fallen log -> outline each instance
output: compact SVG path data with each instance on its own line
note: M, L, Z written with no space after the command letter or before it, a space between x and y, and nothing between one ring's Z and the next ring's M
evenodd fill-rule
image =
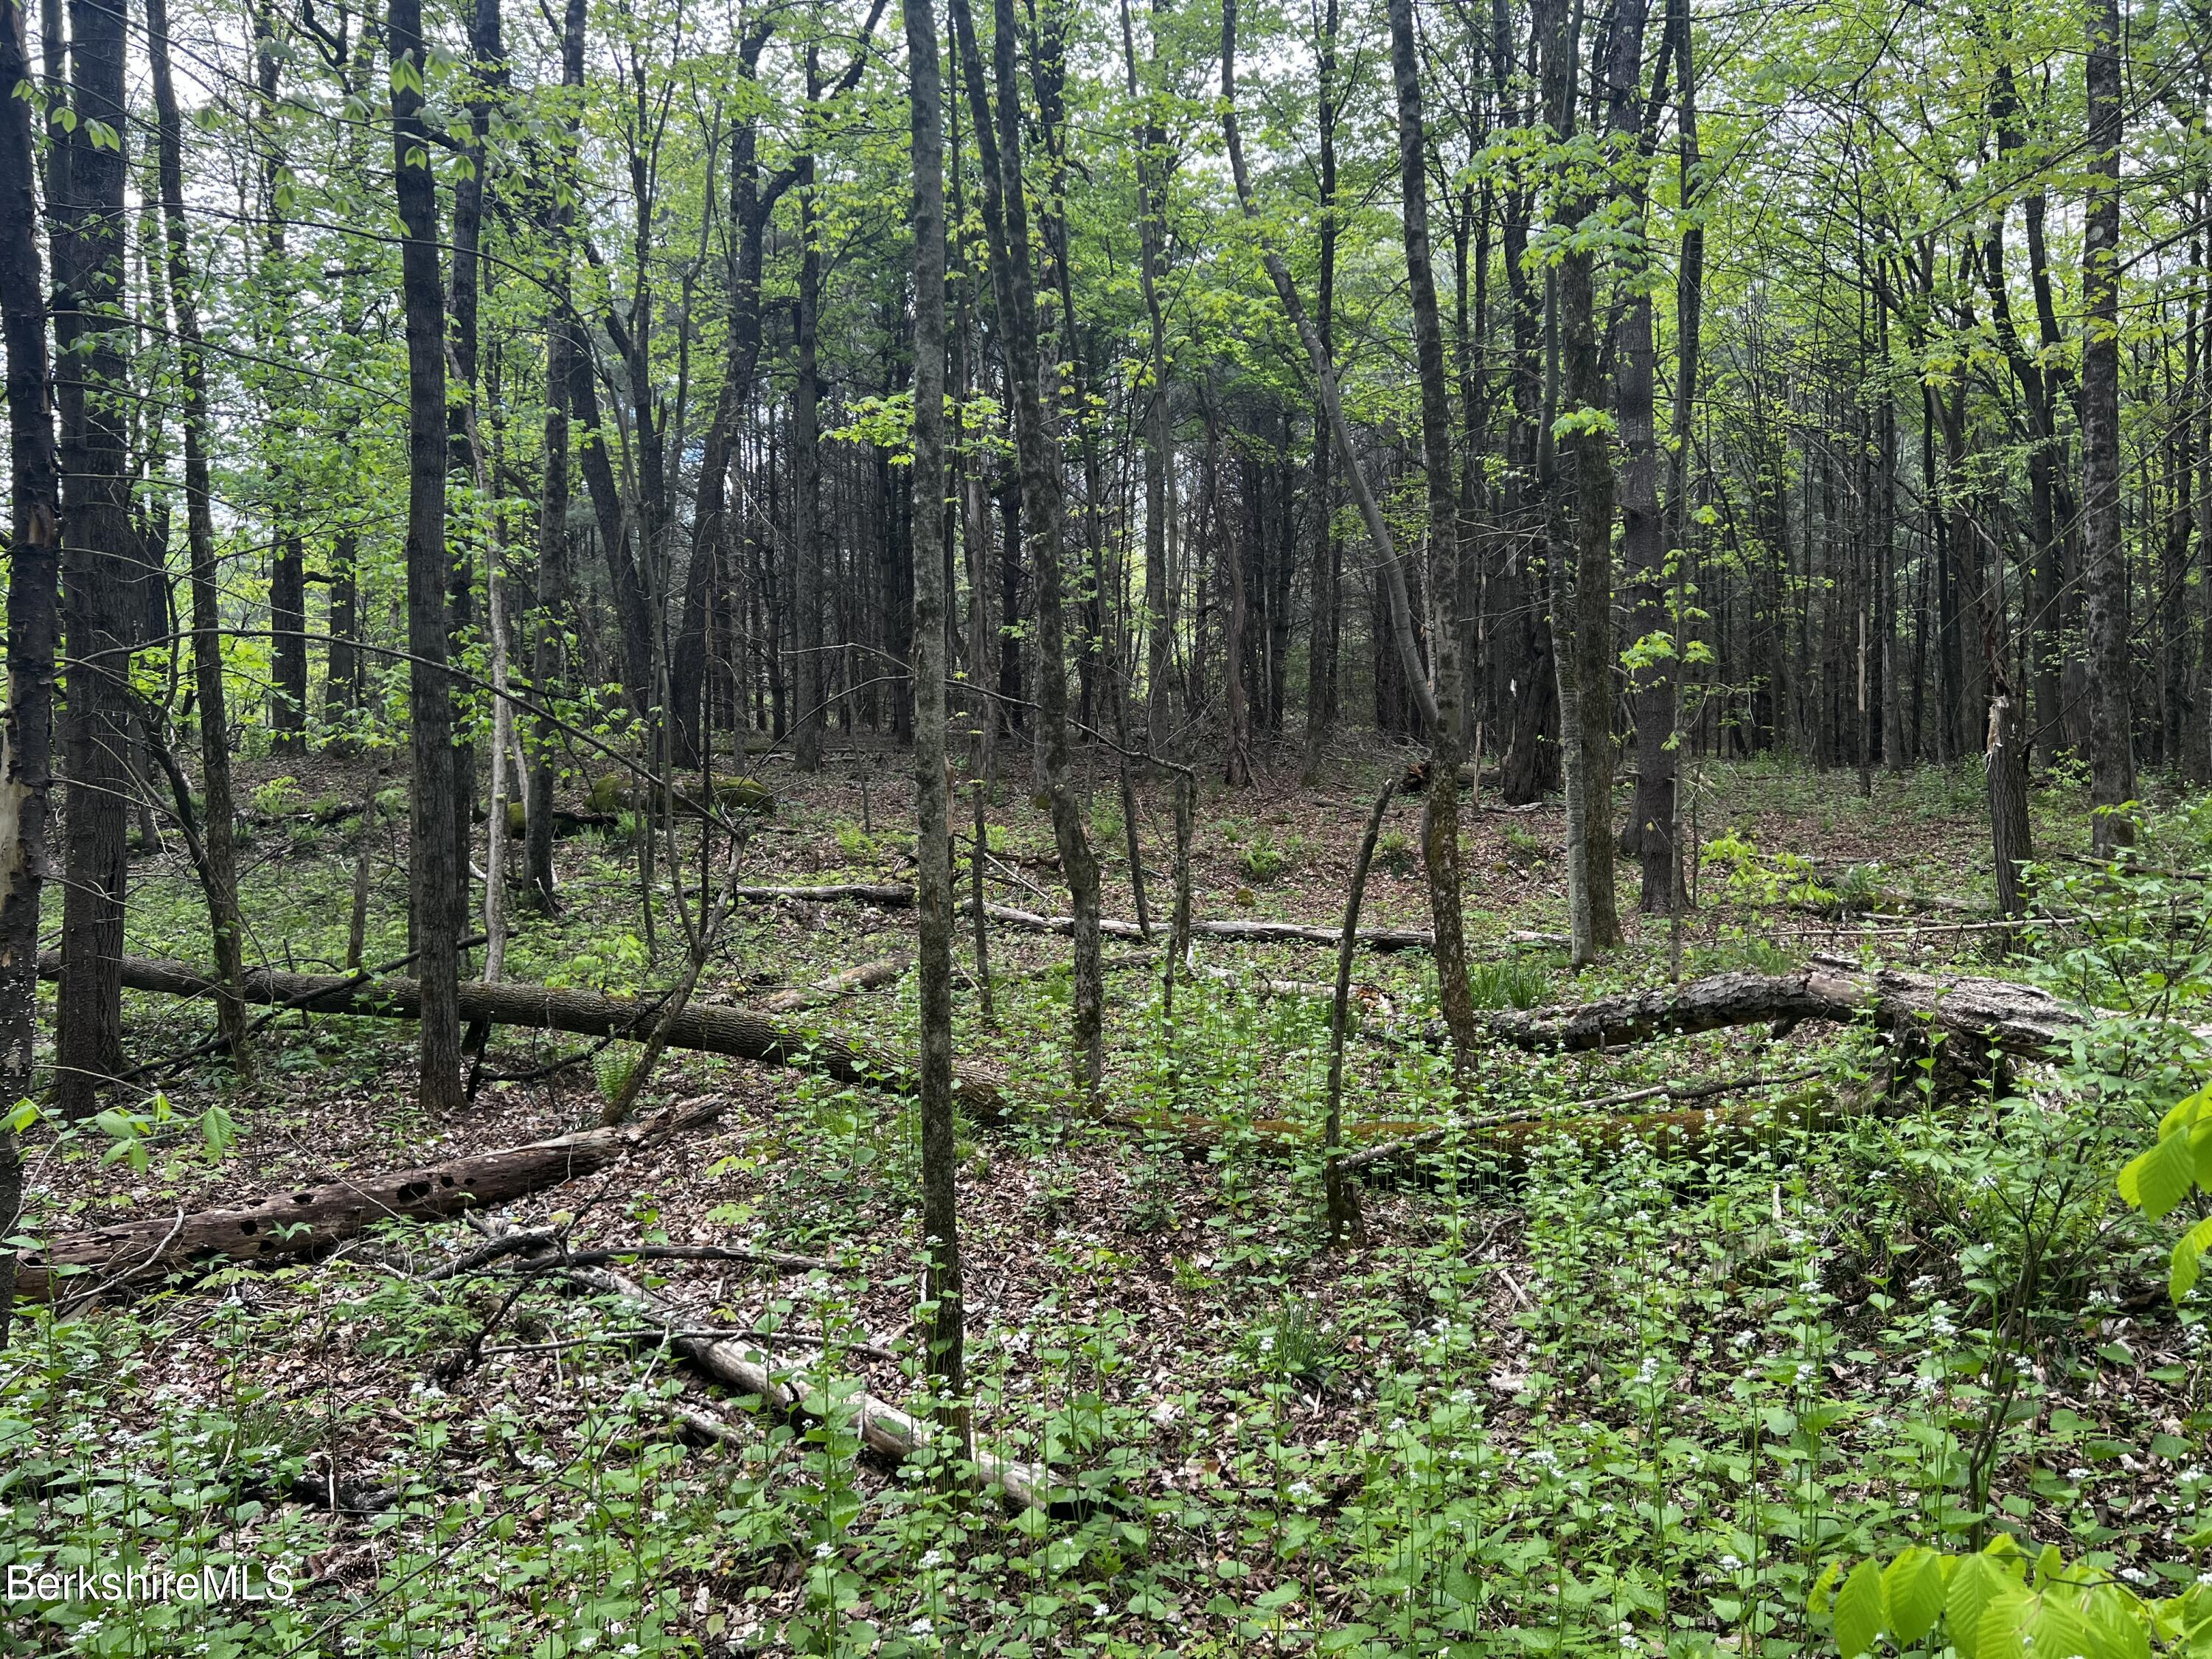
M787 989L764 998L756 1006L765 1013L789 1013L820 1006L854 993L896 981L911 964L912 957L903 954L861 963L837 972L810 985Z
M915 901L912 887L896 884L842 884L827 885L746 886L734 890L738 899L757 902L854 902L886 908L911 908ZM1334 946L1340 940L1340 928L1281 921L1195 921L1190 925L1194 936L1249 943L1307 943ZM1044 914L1000 904L985 903L982 912L989 921L1032 932L1071 935L1074 926L1072 916ZM1421 928L1361 928L1358 936L1359 945L1381 951L1431 949L1433 931ZM1566 936L1548 933L1517 932L1506 935L1506 942L1519 947L1565 948ZM1146 938L1138 923L1122 919L1102 918L1099 926L1104 936L1133 940ZM961 914L973 914L972 901L961 906Z
M865 1391L849 1394L815 1383L802 1391L776 1373L757 1346L681 1334L691 1321L679 1310L653 1291L609 1270L586 1267L570 1270L566 1277L587 1288L617 1299L629 1312L671 1333L671 1346L710 1378L736 1390L759 1397L778 1413L820 1416L823 1400L842 1397L852 1408L856 1426L867 1447L893 1462L902 1461L934 1437L934 1425ZM978 1447L970 1457L979 1485L1002 1492L1013 1503L1024 1508L1048 1506L1052 1499L1048 1475L1044 1468L991 1454Z
M1993 1048L2017 1059L2045 1058L2090 1024L2094 1013L2033 987L1978 976L1936 977L1887 968L1867 970L1834 958L1816 958L1808 968L1786 974L1727 973L1683 984L1618 994L1582 1005L1492 1012L1483 1017L1493 1039L1533 1052L1585 1052L1639 1043L1664 1036L1771 1023L1787 1028L1806 1020L1844 1024L1866 1018L1892 1034L1917 1039L1947 1038L1954 1060L1973 1067ZM1440 1022L1431 1022L1422 1034L1432 1047L1447 1040Z
M702 1099L623 1128L585 1130L541 1141L370 1176L340 1179L200 1212L119 1224L64 1236L51 1242L43 1254L17 1259L15 1295L33 1301L70 1296L158 1275L184 1266L279 1260L318 1254L386 1219L438 1220L473 1209L502 1205L610 1167L618 1160L717 1118L725 1107L720 1100Z
M753 1011L694 1004L679 1012L665 1040L671 1047L817 1071L844 1082L908 1092L916 1085L908 1063L827 1034L778 1024ZM458 988L462 1019L593 1036L646 1040L661 1011L659 998L623 998L579 990L559 990L510 981L490 985L465 980ZM420 1015L420 987L413 979L393 977L365 981L358 975L308 975L257 969L247 971L239 990L249 1004L284 1004L310 1012L414 1018ZM122 982L131 989L191 997L210 995L216 985L210 973L187 963L125 957L121 963ZM970 1063L955 1066L955 1097L971 1115L988 1121L1004 1117L1007 1104L997 1078ZM59 953L41 955L41 976L59 977Z

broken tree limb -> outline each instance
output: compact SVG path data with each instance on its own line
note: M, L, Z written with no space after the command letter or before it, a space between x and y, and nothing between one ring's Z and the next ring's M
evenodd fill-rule
M629 1313L671 1332L671 1346L709 1377L737 1391L757 1396L779 1413L819 1415L821 1402L836 1391L817 1387L799 1389L773 1369L757 1346L682 1335L690 1322L683 1312L652 1291L605 1268L573 1268L566 1276L580 1285L617 1299ZM868 1448L893 1461L902 1461L927 1443L937 1431L930 1423L865 1391L842 1396L854 1411L854 1425ZM1048 1472L1040 1467L1004 1458L976 1448L970 1455L978 1485L1000 1491L1018 1507L1045 1507L1052 1499Z
M43 1255L18 1259L15 1292L20 1299L43 1300L163 1273L186 1264L276 1261L317 1254L387 1219L434 1220L507 1203L602 1170L678 1133L711 1122L725 1108L719 1099L688 1103L632 1127L578 1132L527 1145L460 1157L440 1164L303 1187L230 1206L70 1233L52 1241Z
M1979 976L1937 977L1893 969L1863 969L1833 958L1816 958L1812 966L1788 974L1727 973L1686 983L1615 995L1581 1005L1487 1014L1485 1021L1493 1039L1534 1052L1583 1052L1635 1044L1665 1036L1770 1023L1788 1026L1808 1019L1844 1024L1865 1018L1894 1035L1949 1038L1955 1060L1973 1066L1991 1048L2018 1059L2043 1058L2089 1025L2094 1013L2033 987ZM1423 1034L1433 1047L1445 1040L1440 1025L1432 1023Z
M690 1005L679 1012L666 1036L670 1047L816 1071L844 1082L904 1091L913 1086L913 1069L904 1061L827 1034L780 1024L750 1010ZM493 985L465 981L459 988L459 1012L464 1020L644 1041L662 1011L659 997L620 998L592 992L554 989L511 981ZM363 983L359 975L310 975L252 969L240 988L247 1003L283 1003L310 1012L413 1018L420 1015L420 988L414 980L392 976ZM182 963L125 957L121 963L122 981L131 989L191 997L210 994L215 981L206 970ZM1004 1091L995 1077L972 1064L956 1065L955 1089L962 1108L981 1121L997 1121L1007 1109ZM41 976L58 976L59 952L41 954Z

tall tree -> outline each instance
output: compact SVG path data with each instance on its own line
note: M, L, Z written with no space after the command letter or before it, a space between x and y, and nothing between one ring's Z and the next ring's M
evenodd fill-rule
M1070 772L1062 535L1062 495L1056 444L1046 422L1041 392L1036 301L1021 156L1022 117L1016 54L1019 34L1012 0L996 0L993 44L996 109L984 76L968 0L952 0L951 21L971 105L985 189L984 215L1000 333L1006 347L1019 465L1022 528L1030 539L1037 616L1036 702L1047 792L1063 872L1070 889L1074 951L1073 1018L1080 1083L1094 1100L1103 1078L1103 985L1100 958L1099 873Z
M547 283L544 413L532 681L542 709L563 678L565 616L569 592L569 387L575 347L571 300L577 137L584 76L587 0L566 0L561 38L562 97L547 229L550 247ZM555 902L556 878L553 855L553 798L558 735L549 713L538 719L527 786L525 873L529 890L540 908L550 909Z
M947 519L945 456L946 337L942 86L932 0L902 0L910 80L910 130L913 174L915 408L911 494L914 551L913 647L915 760L919 825L916 883L922 1064L921 1097L923 1185L925 1343L929 1372L950 1401L964 1393L963 1307L956 1184L958 1159L953 1103L951 992L954 921L946 695L948 596L945 540Z
M0 106L0 343L4 343L9 433L9 495L6 708L0 719L0 1103L12 1115L15 1103L33 1095L36 1030L40 911L47 860L60 551L58 483L38 223L35 148L27 100L10 96ZM32 82L21 0L0 0L0 83L11 88ZM21 1196L21 1166L15 1128L0 1121L0 1239L13 1236ZM15 1254L0 1249L0 1350L7 1344L14 1298Z
M68 783L60 1032L56 1098L65 1117L92 1112L97 1090L121 1070L120 980L127 860L126 808L137 789L131 763L131 665L143 556L130 510L128 467L130 382L122 346L129 115L125 102L125 21L122 10L100 0L71 0L70 9L70 107L75 118L64 142L69 195L52 204L64 228L57 239L55 321L64 489L64 614L68 669L65 744Z
M2094 844L2101 853L2133 842L2134 823L2122 809L2135 795L2127 568L2122 537L2118 240L2121 213L2122 76L2119 0L2089 0L2086 76L2089 184L2082 240L2084 312L2081 400L2083 449L2082 556L2087 604L2090 714L2089 751Z
M192 267L183 187L182 118L173 84L167 0L147 0L148 47L157 115L158 179L166 234L168 294L182 355L179 367L194 686L198 703L204 807L201 836L201 869L210 915L217 980L216 1000L219 1029L237 1068L248 1066L244 1006L240 998L244 925L238 898L229 735L209 465L206 356Z
M1422 446L1438 623L1432 634L1435 708L1430 731L1431 768L1423 819L1423 854L1431 902L1440 997L1462 1086L1470 1079L1475 1059L1475 1018L1467 968L1462 893L1458 772L1467 742L1459 599L1458 492L1452 446L1453 425L1430 241L1426 196L1427 149L1412 0L1389 0L1397 110L1403 233L1420 393Z
M463 1107L458 982L460 928L459 800L454 774L453 691L449 666L449 562L446 549L446 483L448 453L444 301L432 143L423 120L426 55L420 0L390 0L387 27L396 198L401 227L402 298L409 368L409 486L406 538L407 628L412 759L410 859L411 918L422 988L417 1103L427 1115L439 1120Z

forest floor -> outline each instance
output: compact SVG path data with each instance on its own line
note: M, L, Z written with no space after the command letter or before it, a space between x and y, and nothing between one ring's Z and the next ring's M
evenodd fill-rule
M0 1565L282 1563L299 1587L283 1603L0 1603L0 1650L34 1653L1364 1654L1811 1652L1826 1641L1807 1595L1831 1562L2006 1529L2176 1586L2204 1571L2212 1391L2203 1297L2181 1315L2164 1298L2164 1236L2117 1201L2111 1176L2191 1083L2190 1063L2113 1027L2005 1096L1905 1086L1868 1111L1889 1068L1869 1030L1741 1029L1571 1057L1496 1053L1456 1103L1445 1060L1408 1036L1436 1004L1427 953L1363 951L1346 1116L1377 1136L1700 1079L1756 1077L1773 1126L1721 1146L1549 1144L1508 1156L1469 1129L1365 1188L1364 1241L1328 1249L1310 1131L1322 1111L1328 1005L1265 988L1332 976L1330 949L1204 940L1170 1026L1141 945L1109 940L1107 1121L1070 1093L1065 939L994 926L995 1022L957 993L957 1051L1006 1078L1008 1121L962 1126L961 1211L977 1443L1050 1467L1057 1502L1013 1514L861 1449L851 1392L914 1401L919 1154L909 1103L807 1073L672 1051L641 1102L722 1101L719 1121L491 1218L492 1227L568 1226L571 1249L734 1243L827 1259L811 1273L720 1261L631 1263L698 1328L745 1331L808 1392L816 1417L775 1422L702 1380L617 1305L506 1269L428 1279L483 1239L465 1224L390 1224L317 1263L225 1273L20 1324L0 1370ZM1815 951L2035 978L2119 1007L2136 972L2199 975L2209 948L2194 885L2130 891L2125 924L2056 924L2006 964L1988 960L1989 858L1978 769L1857 777L1756 761L1697 769L1698 908L1680 927L1628 911L1626 946L1579 976L1531 935L1565 928L1559 809L1469 811L1463 832L1478 999L1521 1007L1743 967L1773 972ZM463 1119L426 1123L412 1106L412 1027L383 1019L288 1015L263 1035L251 1086L204 1062L99 1125L31 1130L38 1237L541 1139L594 1121L631 1048L495 1030L480 1092ZM317 823L337 803L405 795L372 761L258 761L243 881L252 960L306 969L340 965L363 836L371 860L367 963L404 954L405 840L391 818ZM1290 765L1249 793L1202 787L1192 863L1197 915L1336 923L1365 811L1399 751L1367 743L1306 787ZM561 915L518 917L507 974L531 982L634 992L672 976L680 941L664 871L647 923L632 842L605 829L560 842ZM912 793L902 754L860 750L805 780L767 768L780 799L744 852L742 879L762 884L907 879ZM910 911L792 900L739 907L699 994L737 1006L912 948ZM206 924L180 848L137 857L126 933L132 955L206 959ZM1047 816L1013 790L990 810L994 901L1063 909ZM2055 910L2080 919L2099 899L2079 788L2049 782L2033 803ZM1395 807L1367 898L1368 925L1426 926L1414 801ZM912 976L788 1018L901 1054L913 1048ZM125 1018L134 1060L185 1051L210 1029L204 1006L131 993ZM1135 915L1113 772L1091 780L1110 916ZM1150 916L1165 915L1173 821L1164 784L1139 789ZM2212 837L2183 802L2160 818L2153 856L2177 868L2212 866ZM673 1401L733 1426L702 1448L672 1432ZM1891 915L1838 921L1832 894L1885 895Z

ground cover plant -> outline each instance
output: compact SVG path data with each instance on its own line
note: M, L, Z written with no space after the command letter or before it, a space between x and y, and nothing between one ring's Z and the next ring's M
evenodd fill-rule
M2212 1176L2212 8L2140 0L1147 0L0 1L0 338L8 432L0 757L0 1655L1491 1658L2212 1659L2212 1413L2206 1339Z

